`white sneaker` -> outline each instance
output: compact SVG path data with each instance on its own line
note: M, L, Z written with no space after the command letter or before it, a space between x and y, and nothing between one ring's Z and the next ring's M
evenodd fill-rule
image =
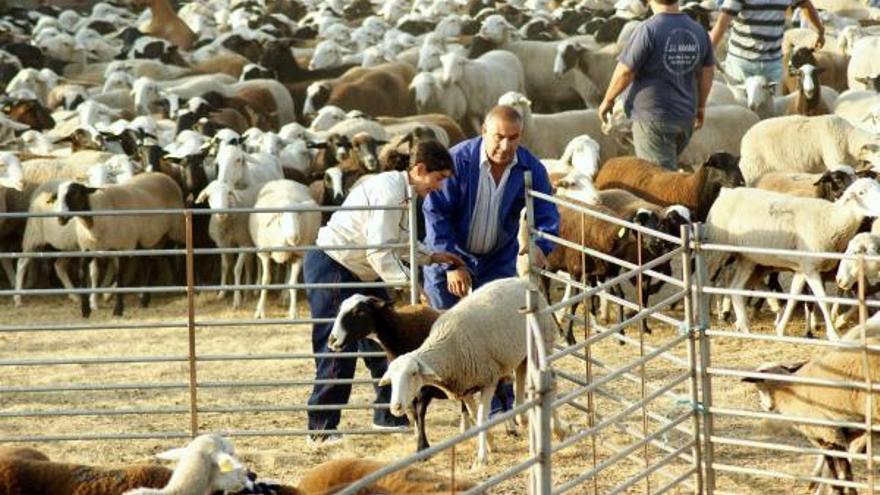
M410 426L406 424L396 425L397 426L391 425L385 425L373 422L372 428L376 430L385 430L387 431L400 430L402 431Z

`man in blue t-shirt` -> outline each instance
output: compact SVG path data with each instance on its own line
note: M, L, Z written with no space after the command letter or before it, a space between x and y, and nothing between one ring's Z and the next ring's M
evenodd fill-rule
M705 104L713 81L715 61L708 33L698 24L680 10L677 0L651 0L650 4L655 15L636 29L628 45L621 54L604 98L599 108L599 116L605 122L612 109L616 97L632 84L626 97L624 106L627 116L633 120L633 139L637 156L673 170L677 169L677 158L689 141L694 129L703 124Z

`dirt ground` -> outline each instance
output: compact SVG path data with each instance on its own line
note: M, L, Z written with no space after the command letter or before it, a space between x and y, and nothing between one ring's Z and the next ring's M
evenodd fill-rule
M187 434L190 425L186 328L141 328L130 330L0 332L0 437L115 434ZM414 440L410 434L374 435L347 435L342 443L317 449L308 446L303 435L280 436L278 432L302 433L306 426L305 411L227 412L221 408L244 407L296 408L305 405L310 387L293 383L262 385L255 383L306 380L313 378L314 363L308 358L212 360L198 362L199 431L247 431L254 435L234 437L240 455L258 475L294 484L306 468L331 458L354 456L393 461L414 452ZM309 326L248 326L200 327L197 332L198 356L247 356L310 353ZM555 483L562 484L621 452L644 431L657 432L662 426L638 409L597 433L561 451L552 460ZM53 459L92 464L114 464L148 461L155 452L184 444L185 438L168 439L25 442L46 452ZM569 493L607 493L688 442L695 422L689 414L679 428L658 437L668 448L637 448L630 456L603 469L595 479L576 484ZM584 396L576 399L577 405L562 406L562 415L578 432L623 410L620 399L633 403L642 396L641 370L637 366L628 374L605 382L591 400ZM762 363L799 361L815 351L809 347L727 338L711 339L713 365L750 370ZM517 464L528 455L527 436L509 437L499 428L488 468L471 471L475 442L459 444L454 453L455 475L483 481ZM76 305L65 298L28 298L20 309L7 300L0 302L1 326L39 326L81 322ZM807 474L813 464L813 457L716 445L715 463ZM91 318L90 323L141 323L186 322L186 302L183 296L156 297L151 308L141 309L130 303L123 318L112 318L108 303ZM807 445L792 429L764 421L717 417L714 434L719 436ZM742 494L807 493L807 483L718 472L717 487L724 492ZM657 357L644 366L645 393L650 394L686 371L688 343L686 339L669 350L679 363ZM714 406L757 410L757 395L751 386L734 379L716 378L713 383ZM250 320L256 299L248 298L243 309L233 312L230 300L218 301L213 293L196 296L197 318L204 320ZM458 406L448 400L433 403L428 424L428 436L434 444L458 432ZM640 357L638 345L620 345L613 337L591 347L591 358L617 369ZM16 359L118 357L176 357L173 362L37 365L11 364ZM674 419L689 412L688 380L651 403L646 412ZM691 467L688 461L678 459L620 493L654 493ZM588 371L583 359L568 357L557 362L559 396L577 388L566 376L584 381ZM130 391L83 390L68 392L17 393L16 388L77 384L132 384ZM372 419L367 409L344 410L340 429L368 429ZM645 336L645 343L656 348L679 337L677 328L652 323L653 333ZM494 488L490 493L525 494L527 475L522 474ZM447 450L421 466L445 474L453 463L453 453ZM375 399L370 384L355 385L350 403L364 405ZM78 409L83 415L8 417L15 413ZM149 413L89 416L91 410L127 410L150 409ZM279 300L271 300L270 317L283 318L285 311ZM753 331L771 333L769 315L753 326ZM596 381L608 372L594 365L589 372ZM690 493L687 487L675 487L667 493ZM356 378L370 376L359 364ZM628 336L638 343L638 332L630 328ZM596 416L592 418L586 411L590 405ZM857 467L857 475L864 479L864 470Z

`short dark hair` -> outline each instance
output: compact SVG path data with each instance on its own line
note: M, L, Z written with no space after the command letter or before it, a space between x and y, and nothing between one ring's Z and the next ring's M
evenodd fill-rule
M444 145L436 140L420 141L413 146L410 155L410 168L414 167L417 163L423 163L428 172L446 171L447 170L454 172L454 166L453 159Z
M679 2L679 0L653 0L656 2L661 5L667 6L675 4Z

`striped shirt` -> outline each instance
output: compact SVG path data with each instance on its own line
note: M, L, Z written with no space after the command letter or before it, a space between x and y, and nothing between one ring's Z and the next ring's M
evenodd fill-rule
M743 59L754 61L772 61L779 60L782 56L781 50L786 11L789 7L796 8L805 0L724 0L721 10L733 17L727 53Z
M471 253L478 255L489 253L496 248L499 237L500 210L505 186L509 176L511 168L518 162L515 154L513 160L507 167L497 185L491 173L491 165L487 157L485 146L481 144L480 149L481 159L479 181L471 223L471 227L467 241L467 250Z

